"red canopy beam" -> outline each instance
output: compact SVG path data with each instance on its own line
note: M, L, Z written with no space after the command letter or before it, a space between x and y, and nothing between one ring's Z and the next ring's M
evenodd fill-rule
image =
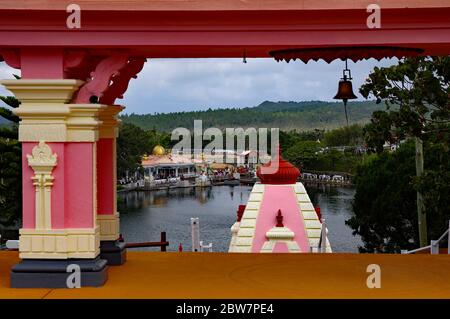
M435 55L445 55L450 53L450 3L446 1L404 1L377 1L381 8L381 29L369 29L365 23L369 14L365 8L374 1L355 0L351 1L271 1L267 0L251 1L218 0L214 2L203 0L175 2L171 1L135 1L129 2L77 1L81 8L81 29L68 29L65 24L69 14L65 11L66 1L7 1L2 1L0 27L0 48L49 47L86 49L95 55L107 55L110 49L126 50L130 55L154 58L207 57L242 57L244 49L248 57L269 57L269 51L296 48L351 46L395 46L424 49L424 54Z

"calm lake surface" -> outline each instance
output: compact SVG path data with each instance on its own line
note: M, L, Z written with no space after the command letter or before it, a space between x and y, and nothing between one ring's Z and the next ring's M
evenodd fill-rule
M170 243L168 251L177 251L181 242L184 251L191 251L191 238L190 217L199 217L200 223L200 240L204 240L204 244L213 243L213 251L227 252L230 239L230 227L235 221L238 204L246 204L252 187L248 186L215 186L207 188L182 188L167 190L140 192L135 191L118 194L119 200L119 210L121 214L121 232L127 242L159 241L161 231L167 231L167 238ZM307 186L308 193L314 205L320 205L322 215L326 220L329 232L328 237L335 252L358 252L357 248L361 243L360 239L352 235L351 229L344 222L352 216L351 205L355 189L347 188L333 188L323 185L317 187ZM144 248L140 250L155 250L155 248Z

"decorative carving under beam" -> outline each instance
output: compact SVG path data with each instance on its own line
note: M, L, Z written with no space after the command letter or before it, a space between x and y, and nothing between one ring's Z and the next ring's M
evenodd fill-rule
M121 100L128 87L131 78L137 79L137 75L142 69L146 60L146 58L137 57L139 58L131 58L128 62L126 66L116 75L111 78L112 82L99 101L102 104L109 105L113 105L118 97Z
M130 80L137 77L136 74L141 71L146 60L145 58L138 57L130 58L124 54L114 54L102 60L96 65L95 70L90 73L90 77L85 85L81 87L74 99L74 103L89 103L96 102L112 106L117 98L123 98L123 95L127 89ZM77 61L76 56L74 58L74 63Z
M126 66L128 59L127 55L117 54L108 57L100 61L95 68L95 70L90 73L90 77L85 84L81 87L77 93L74 98L74 103L91 103L91 97L95 96L98 100L101 97L110 84L111 79L114 75L118 74L119 70L120 70Z
M272 51L268 53L278 62L284 60L287 62L298 59L306 63L310 60L319 61L317 60L322 59L328 63L338 59L344 60L348 59L354 62L361 60L373 58L380 60L384 58L390 58L395 57L399 58L406 57L413 57L418 56L424 53L424 49L400 47L389 46L354 46L350 47L327 47L305 48L295 48L283 50Z

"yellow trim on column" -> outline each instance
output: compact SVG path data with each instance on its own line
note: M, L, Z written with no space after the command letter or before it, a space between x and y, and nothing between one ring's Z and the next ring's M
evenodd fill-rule
M115 213L117 214L103 214L97 215L97 221L100 228L100 240L103 241L116 240L119 238L120 226L120 220L119 213Z
M6 80L0 81L6 88L14 93L17 98L21 101L21 105L13 111L21 120L19 127L19 140L22 142L32 142L43 140L50 142L94 142L98 140L98 128L101 123L99 119L99 113L103 109L108 107L100 104L68 104L73 94L84 82L77 80L21 80Z
M102 122L99 128L99 132L100 138L116 138L118 135L118 127L121 122L116 116L126 107L119 105L108 105L101 109L99 116L99 120Z
M32 142L38 140L45 140L48 142L94 142L98 140L98 128L101 123L98 119L98 113L105 106L98 104L49 104L45 105L27 104L22 103L20 107L14 110L14 113L20 117L21 121L19 127L19 140L22 142Z
M54 104L55 103L62 104L67 103L71 100L72 96L85 81L70 79L61 80L57 79L52 80L50 79L18 79L16 80L1 80L0 84L4 85L6 88L15 94L16 98L20 100L23 104L36 103Z
M86 258L95 258L100 254L99 226L91 229L55 229L49 230L27 229L20 229L19 254L19 258L50 259Z

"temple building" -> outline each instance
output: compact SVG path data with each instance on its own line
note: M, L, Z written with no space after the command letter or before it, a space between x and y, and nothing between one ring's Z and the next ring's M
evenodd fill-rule
M247 205L239 207L236 221L231 228L231 237L229 252L280 253L332 252L330 244L326 235L326 227L322 230L323 225L302 183L297 181L301 171L290 163L284 160L279 151L272 161L258 168L257 175L262 182L255 184L249 197ZM278 163L278 169L273 165Z
M141 163L144 169L144 174L145 178L154 179L154 180L170 178L176 178L180 177L186 178L195 177L197 174L196 164L200 164L193 160L190 155L180 155L166 154L165 150L162 146L158 145L153 148L152 156L144 156Z

